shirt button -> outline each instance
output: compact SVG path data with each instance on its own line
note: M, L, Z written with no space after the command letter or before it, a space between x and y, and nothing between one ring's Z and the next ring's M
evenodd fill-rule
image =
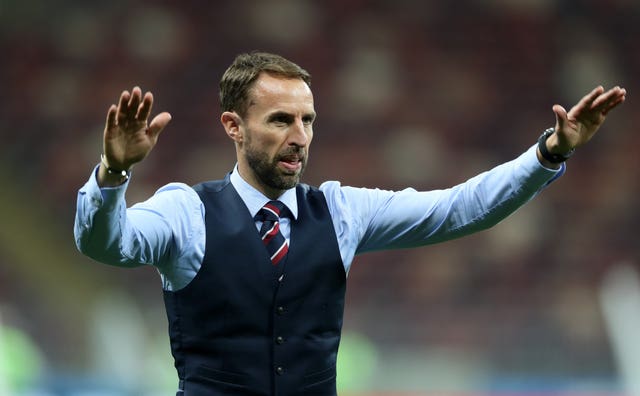
M276 310L278 315L283 315L285 311L285 308L282 306L278 306Z
M284 339L282 336L277 336L275 340L277 344L283 344L285 340Z
M282 366L277 366L275 370L277 375L283 375L285 370L284 369Z

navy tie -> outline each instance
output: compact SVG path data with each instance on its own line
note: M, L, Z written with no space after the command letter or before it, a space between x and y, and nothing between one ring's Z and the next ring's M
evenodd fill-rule
M288 252L288 244L284 237L280 231L279 222L280 215L284 207L283 203L279 201L270 201L263 206L255 217L256 220L264 222L263 223L259 233L270 257L272 264L275 266L285 258Z

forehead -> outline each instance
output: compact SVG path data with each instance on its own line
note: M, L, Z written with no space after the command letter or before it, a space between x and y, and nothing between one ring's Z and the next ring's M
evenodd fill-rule
M255 82L250 91L250 98L249 111L283 111L295 113L314 112L313 97L310 87L301 79L284 78L271 75L266 73L262 73Z

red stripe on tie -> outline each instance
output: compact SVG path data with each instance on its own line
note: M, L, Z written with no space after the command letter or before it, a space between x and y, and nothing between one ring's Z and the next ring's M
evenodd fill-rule
M255 217L255 221L262 221L259 232L262 241L265 247L271 261L274 266L280 262L284 261L288 253L288 244L284 237L280 231L279 220L279 215L284 207L282 202L276 201L270 201L262 207Z
M277 265L280 260L285 257L288 251L288 245L285 240L285 242L271 258L271 261L273 265Z
M262 237L263 243L266 247L269 243L279 232L279 224L277 221L272 228Z
M278 217L280 216L280 210L276 207L273 205L269 203L268 203L264 205L263 208L272 212Z

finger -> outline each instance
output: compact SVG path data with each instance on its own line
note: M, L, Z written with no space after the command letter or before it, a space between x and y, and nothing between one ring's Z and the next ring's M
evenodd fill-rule
M154 137L157 137L160 133L172 119L171 115L167 112L164 112L157 115L151 122L148 129L149 133Z
M112 130L117 124L116 119L117 110L117 106L113 104L112 104L109 109L107 115L106 124L106 126L105 130L108 131Z
M139 107L136 115L136 119L140 121L146 121L150 115L153 103L153 95L148 91L143 98L142 102Z
M595 101L593 105L595 109L604 113L610 111L611 109L624 101L626 94L626 90L619 87L615 87L608 92L605 98L599 99Z
M123 122L126 117L126 112L127 104L130 98L130 93L126 90L122 92L118 103L116 116L118 123Z
M132 91L130 99L127 106L127 114L130 119L134 119L138 111L138 108L140 104L142 95L141 90L138 86L135 86Z
M557 104L552 107L552 109L556 116L556 131L558 131L562 130L567 123L568 121L568 115L566 109L560 105Z
M603 109L602 112L603 115L607 115L608 112L625 101L626 97L627 96L622 95L615 100L609 103L608 106Z
M592 104L592 108L597 108L601 106L606 106L608 102L614 100L621 95L621 88L617 87L612 88L595 99Z
M132 119L135 115L139 103L139 99L137 99L137 96L139 88L138 87L134 87L131 92L129 96L128 101L124 104L123 109L124 116L128 119Z
M587 109L591 108L594 101L604 92L604 88L601 86L597 86L599 87L594 88L591 92L584 96L574 107L575 111L580 111L585 108Z

